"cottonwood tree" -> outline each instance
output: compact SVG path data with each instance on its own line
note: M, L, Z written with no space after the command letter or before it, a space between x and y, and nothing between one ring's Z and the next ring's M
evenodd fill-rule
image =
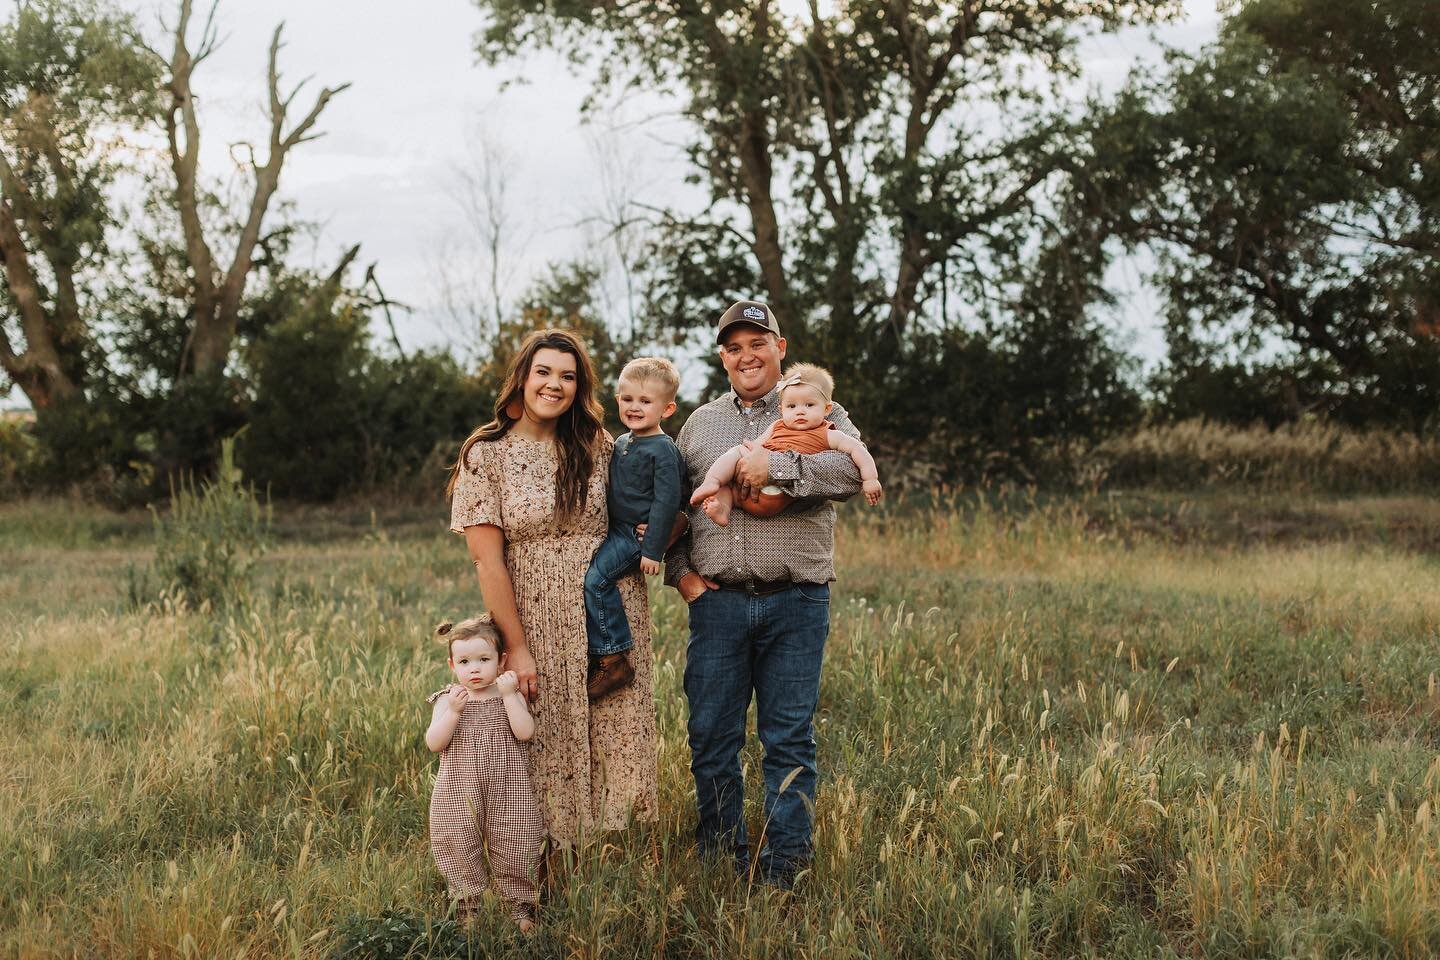
M103 4L82 0L41 0L19 4L11 18L0 26L0 256L5 282L0 288L0 366L38 411L80 397L96 363L93 304L104 295L103 266L115 217L107 195L121 162L123 139L143 123L150 109L156 71L139 46L132 19Z
M1087 168L1072 181L1070 215L1091 235L1099 233L1154 252L1160 265L1153 279L1167 296L1170 337L1182 366L1203 342L1286 350L1301 379L1293 406L1322 405L1355 420L1388 420L1418 429L1433 420L1440 396L1440 52L1440 8L1423 0L1284 0L1255 0L1240 7L1215 46L1194 57L1177 57L1163 76L1138 75L1113 102L1096 108L1085 149Z
M211 9L191 50L192 0L182 0L173 33L173 48L167 60L169 102L163 116L174 180L174 201L181 225L185 254L192 274L191 323L182 353L182 372L199 375L223 372L230 354L248 278L255 263L255 252L288 155L296 146L320 136L313 127L332 97L348 88L348 83L321 89L307 112L294 123L290 111L305 82L282 94L278 62L283 25L276 27L268 50L267 89L268 136L263 160L253 145L245 145L253 185L247 208L238 218L238 231L227 263L217 254L213 236L208 237L203 214L199 159L201 134L192 85L193 72L216 48L215 6Z
M760 0L632 0L600 4L555 4L537 0L476 0L488 19L476 42L481 56L492 63L530 48L555 47L596 66L598 91L661 90L674 92L695 133L687 148L696 179L709 190L710 210L700 217L670 216L655 258L668 274L656 287L656 307L678 326L710 322L724 297L760 294L773 304L797 353L830 364L856 390L878 390L852 401L875 406L903 387L918 334L973 320L1002 299L1001 272L1024 254L1043 186L1065 169L1065 125L1056 117L1066 79L1078 73L1077 41L1087 33L1169 18L1180 6L1168 0L1031 0L1024 2L893 0L797 4Z

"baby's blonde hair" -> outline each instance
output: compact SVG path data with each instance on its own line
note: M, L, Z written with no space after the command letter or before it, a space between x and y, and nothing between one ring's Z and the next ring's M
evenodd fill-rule
M802 384L809 386L818 391L826 403L831 403L833 392L833 378L827 370L814 364L800 363L791 366L780 381L780 392L783 396L784 391L791 386Z
M662 387L669 399L673 400L678 390L680 379L677 369L669 360L658 357L638 357L628 362L620 373L617 384L628 381L641 384L656 383Z
M447 656L453 660L453 646L454 642L480 638L489 641L495 649L497 655L504 652L503 639L490 614L485 614L454 623L446 621L437 625L434 634L436 641L447 645Z

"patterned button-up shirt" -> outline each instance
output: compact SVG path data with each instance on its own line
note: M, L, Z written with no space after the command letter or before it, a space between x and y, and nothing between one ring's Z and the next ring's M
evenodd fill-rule
M770 483L797 499L781 513L765 518L752 517L736 506L726 527L715 525L699 506L689 508L690 532L677 541L666 556L665 582L673 586L691 570L722 583L787 580L822 583L834 580L833 565L835 510L831 500L845 500L861 490L859 471L850 456L837 450L805 455L792 452L770 452ZM695 410L676 439L688 470L691 489L698 485L714 462L734 445L758 438L770 424L780 419L778 389L774 389L746 409L733 390ZM836 403L827 418L848 435L860 437L842 407Z

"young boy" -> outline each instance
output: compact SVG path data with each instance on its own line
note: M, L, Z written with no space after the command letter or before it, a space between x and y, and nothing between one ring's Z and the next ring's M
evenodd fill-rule
M658 574L675 518L683 501L685 468L677 446L661 429L660 422L675 411L675 396L680 382L677 370L667 359L644 357L631 360L622 370L617 387L618 414L629 431L616 440L610 464L608 490L609 533L594 555L584 583L589 664L586 693L592 702L631 682L635 672L626 655L634 642L616 582L639 566L644 574ZM636 537L635 527L646 523L643 541Z

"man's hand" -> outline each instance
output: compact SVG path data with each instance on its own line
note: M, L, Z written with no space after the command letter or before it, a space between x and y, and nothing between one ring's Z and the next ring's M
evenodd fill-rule
M680 593L685 602L689 604L709 590L715 590L719 589L718 583L695 572L691 571L685 574L676 584L676 588Z
M654 575L661 573L661 563L657 560L650 559L642 556L640 559L640 570L646 575Z
M465 705L470 699L469 693L464 687L457 684L452 686L446 697L447 705L451 711L457 714L461 713Z
M752 442L748 442L744 444L748 452L741 458L736 467L735 481L738 499L758 499L759 490L769 482L769 463L770 451Z

